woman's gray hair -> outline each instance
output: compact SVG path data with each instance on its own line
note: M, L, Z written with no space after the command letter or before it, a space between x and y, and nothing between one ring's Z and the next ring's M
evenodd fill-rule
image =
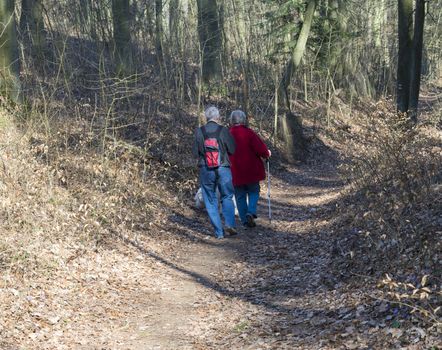
M239 110L234 110L236 111L231 112L230 119L231 124L234 125L246 125L247 121L246 115L243 111Z
M211 106L212 107L208 107L205 111L205 115L208 122L209 121L219 119L220 115L218 108Z

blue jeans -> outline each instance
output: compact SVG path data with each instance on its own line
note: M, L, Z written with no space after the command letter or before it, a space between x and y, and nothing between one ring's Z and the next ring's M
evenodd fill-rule
M260 187L259 182L253 183L245 185L239 186L235 186L235 194L238 212L242 223L245 225L247 222L246 214L250 214L256 217L257 209L257 204L259 199Z
M219 167L217 170L209 169L203 165L200 169L200 182L204 201L207 212L211 222L215 230L215 235L218 239L224 237L224 233L218 206L218 197L216 191L218 187L222 208L222 212L226 226L231 227L235 227L235 212L233 200L234 190L232 182L232 177L230 167Z

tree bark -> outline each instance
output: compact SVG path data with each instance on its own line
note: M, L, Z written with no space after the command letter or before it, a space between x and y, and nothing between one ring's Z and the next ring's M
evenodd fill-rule
M284 145L284 151L286 159L290 163L294 163L297 161L305 161L306 155L307 143L302 131L302 123L301 116L290 112L280 117L281 129L280 136L283 141Z
M285 98L287 108L289 111L291 110L290 101L288 94L288 88L294 74L298 68L300 64L302 58L305 51L307 40L309 36L310 31L313 20L313 18L317 3L317 0L309 0L307 6L303 24L295 47L292 52L291 57L286 67L283 77L281 85L283 90L283 94Z
M163 61L163 21L162 17L163 13L163 5L162 0L155 0L155 31L156 29L155 41L157 56L160 63L164 62Z
M180 42L179 28L180 10L180 0L170 0L169 17L169 35L171 43L176 47L176 51L179 52L181 51Z
M410 85L410 69L412 57L413 27L413 0L398 0L398 34L399 42L398 57L397 80L397 107L398 111L404 113L408 111L409 107Z
M347 75L346 68L347 62L345 61L344 50L345 45L344 41L346 31L345 6L344 2L341 0L328 0L328 13L327 20L329 24L329 28L330 33L329 37L328 54L328 63L335 82L339 86Z
M45 30L43 16L43 6L41 0L22 0L21 4L20 29L21 32L26 38L31 40L33 47L40 51L44 48L45 34Z
M15 102L19 102L21 97L20 92L19 69L20 71L19 60L18 45L17 41L14 8L14 0L4 0L0 2L0 89L2 95L9 98Z
M410 89L410 98L409 96L410 104L409 108L410 112L409 115L412 122L417 123L417 116L420 86L422 61L423 43L423 37L425 17L425 0L416 0L416 2L414 32L413 43L412 62L410 76L411 76Z
M129 0L112 0L113 33L115 47L116 69L117 74L122 75L129 75L133 70L133 61L131 49L130 23Z
M217 2L216 0L197 0L198 10L198 31L202 56L203 60L202 65L202 77L204 82L210 82L211 79L216 78L220 78L221 74L221 67L220 52L222 45L222 35L219 26L219 18Z

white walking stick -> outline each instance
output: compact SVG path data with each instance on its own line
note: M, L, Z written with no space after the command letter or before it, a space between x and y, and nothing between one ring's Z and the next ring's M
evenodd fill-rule
M268 177L267 186L267 190L268 208L268 212L269 222L271 222L272 218L271 206L270 189L271 182L270 173L270 166L269 159L266 159L267 167L267 179Z

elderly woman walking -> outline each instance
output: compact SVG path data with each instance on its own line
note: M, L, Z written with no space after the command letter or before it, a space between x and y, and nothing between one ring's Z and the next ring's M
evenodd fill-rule
M236 149L234 154L230 155L230 159L233 183L235 190L235 194L239 216L243 225L248 227L252 227L256 226L254 219L257 219L257 206L260 190L259 182L265 179L265 170L262 158L267 160L272 154L265 144L255 132L246 126L246 116L244 112L240 110L236 110L231 113L230 119L231 125L230 131L236 143Z

